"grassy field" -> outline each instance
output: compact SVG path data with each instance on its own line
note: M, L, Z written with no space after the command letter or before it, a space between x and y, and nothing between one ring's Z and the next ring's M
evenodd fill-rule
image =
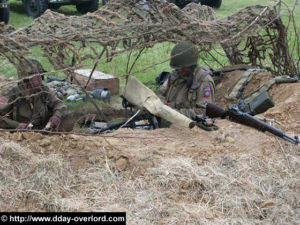
M170 71L169 63L168 59L173 45L172 43L164 43L153 46L155 47L145 50L135 66L133 71L138 78L144 83L150 85L154 82L155 77L162 71ZM18 0L9 0L9 4L11 13L9 24L17 28L21 28L33 22L33 18L27 17L23 8L22 1ZM247 0L243 1L237 0L225 0L222 4L221 8L216 10L217 18L222 18L232 14L241 8L251 5L262 4L262 0ZM123 55L115 58L109 64L102 61L98 64L97 70L111 74L121 76L126 74L126 66L128 58L128 54ZM291 10L295 7L294 17L295 21L300 21L300 4L296 6L295 5L296 0L287 0L282 3L288 5ZM11 65L8 64L0 65L0 73L9 76L16 76L16 69ZM41 52L39 48L34 48L32 56L39 59L47 70L51 70L52 69L47 59L41 57ZM62 6L57 12L67 15L79 15L76 10L76 6ZM289 20L288 16L288 12L284 6L280 14L282 14L283 21L287 24ZM209 66L214 69L221 67L220 64L212 60L209 65L205 65L200 59L200 64L207 66ZM219 62L224 65L230 64L229 63L226 57L218 55L217 57ZM276 3L272 0L263 1L263 4L268 5L272 5ZM137 51L132 54L132 61L138 53ZM297 22L298 29L300 29L300 22ZM146 67L150 67L149 69L145 70ZM100 8L101 6L101 0L100 2ZM89 63L93 63L91 60ZM57 76L63 76L62 74ZM136 72L141 71L143 72Z

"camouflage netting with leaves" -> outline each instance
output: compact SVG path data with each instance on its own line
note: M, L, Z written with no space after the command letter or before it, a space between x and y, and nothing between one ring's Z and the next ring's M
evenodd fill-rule
M293 59L291 55L299 55L299 45L298 38L296 34L296 43L292 47L288 45L287 30L279 17L280 3L272 7L259 5L247 7L238 11L234 14L222 19L217 19L212 8L191 3L181 10L175 4L162 3L158 0L147 1L147 9L142 9L141 6L129 0L113 0L97 11L81 16L67 16L48 10L29 26L16 30L8 26L0 25L0 54L8 59L12 64L17 65L30 53L30 49L35 46L40 46L43 52L43 56L47 57L56 70L71 71L82 66L85 59L98 59L104 55L109 62L115 56L135 50L153 47L156 43L169 42L175 43L185 40L191 41L199 47L199 51L210 51L214 49L214 45L221 44L229 59L232 64L246 63L265 68L276 74L286 74L293 75L298 73L299 59ZM291 54L288 49L294 50Z

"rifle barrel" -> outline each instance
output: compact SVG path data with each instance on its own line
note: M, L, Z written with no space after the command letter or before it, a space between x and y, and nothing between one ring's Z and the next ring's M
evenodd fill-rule
M271 133L276 136L293 143L297 145L298 143L299 145L299 141L297 137L293 138L287 135L283 131L264 122L247 113L242 112L237 108L233 108L235 109L229 109L228 114L232 119L242 124L244 124L257 129L263 132L267 131Z
M207 114L206 115L210 117L219 117L224 118L227 116L235 122L237 122L254 128L263 132L267 131L271 133L276 136L293 143L297 145L299 144L299 140L297 136L293 138L287 135L281 130L270 125L247 113L240 111L238 107L236 106L230 107L227 112L223 109L213 104L208 103L207 106L206 110Z
M298 136L295 136L295 138L293 138L285 134L283 135L283 139L293 143L297 145L300 143L299 140Z
M213 75L219 75L223 73L231 72L241 70L245 71L251 69L256 69L258 68L250 67L240 67L238 68L227 69L221 70L217 70L212 72Z

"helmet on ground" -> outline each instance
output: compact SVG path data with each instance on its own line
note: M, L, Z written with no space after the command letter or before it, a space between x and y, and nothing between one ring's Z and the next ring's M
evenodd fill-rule
M20 79L31 76L31 75L36 74L44 73L46 72L43 67L40 63L40 62L34 59L26 59L19 63L17 70L18 68L18 78Z
M198 51L194 44L193 44L189 42L182 42L178 44L172 49L171 56L170 66L175 69L181 68L184 67L189 67L195 65L197 65L198 61L199 55Z

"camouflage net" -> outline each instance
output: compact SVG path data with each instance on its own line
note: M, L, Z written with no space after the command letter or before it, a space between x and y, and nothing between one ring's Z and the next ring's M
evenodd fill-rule
M173 4L163 3L158 0L147 1L147 9L142 9L135 1L123 0L113 0L97 11L81 16L67 16L48 10L40 17L27 27L16 30L8 26L0 25L0 54L8 59L12 64L17 65L31 52L29 48L40 46L43 52L43 56L47 57L56 70L70 71L81 67L86 59L98 59L105 55L107 61L118 55L140 49L151 48L157 43L168 42L176 43L185 40L191 41L199 47L199 51L212 51L215 44L221 44L232 64L249 63L255 66L266 68L276 74L298 74L299 60L293 60L289 51L286 29L279 16L280 3L272 7L259 5L247 7L238 11L234 14L223 19L217 19L212 8L191 3L181 10ZM294 50L299 52L299 44Z

